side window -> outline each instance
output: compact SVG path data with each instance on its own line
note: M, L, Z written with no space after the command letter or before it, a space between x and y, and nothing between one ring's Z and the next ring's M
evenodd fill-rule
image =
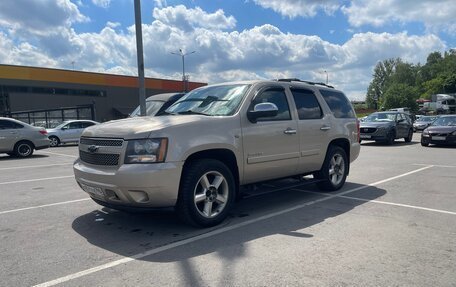
M251 104L249 110L253 110L254 106L257 104L266 102L273 103L277 106L278 110L278 114L274 117L266 118L261 118L257 121L276 121L291 120L291 116L289 107L285 92L282 88L271 88L264 91L257 95Z
M321 94L336 118L354 118L355 114L352 107L350 103L344 94L340 92L327 90L320 90Z
M0 120L0 129L16 129L23 128L23 126L14 122L7 120Z
M78 129L82 128L81 125L81 123L79 122L73 122L69 124L68 123L68 128L71 129Z
M308 90L300 89L291 89L295 103L297 108L298 114L300 120L311 119L320 119L322 116L322 111L317 99L313 92Z
M397 114L396 121L405 120L405 119L402 114L398 113L400 114Z
M89 127L95 124L91 122L82 122L81 124L81 128L84 128Z

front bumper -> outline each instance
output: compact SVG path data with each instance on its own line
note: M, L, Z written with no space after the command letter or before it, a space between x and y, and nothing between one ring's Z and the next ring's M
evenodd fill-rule
M372 133L365 133L361 132L360 135L360 139L363 140L370 140L381 141L385 141L388 139L388 135L389 135L387 130L377 130L376 132Z
M183 166L183 162L164 163L152 164L125 164L114 167L109 167L93 165L83 162L78 158L74 163L73 167L76 180L81 188L87 192L92 198L101 204L106 203L105 205L114 208L117 206L122 210L122 207L129 208L158 208L175 206L177 200L181 173Z
M425 134L427 135L423 134L422 133L421 140L424 143L442 145L456 145L456 135L453 135L449 134L445 136L440 136Z

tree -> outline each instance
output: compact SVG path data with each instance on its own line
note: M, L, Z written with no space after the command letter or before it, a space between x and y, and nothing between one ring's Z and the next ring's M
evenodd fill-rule
M373 78L368 88L366 99L369 108L376 108L375 105L378 101L380 101L389 84L391 76L394 72L395 67L397 63L401 61L398 57L397 59L388 59L377 63L374 69Z
M383 103L382 103L385 109L388 109L402 107L406 107L410 108L414 112L418 110L418 106L416 102L417 97L416 96L415 89L411 86L406 84L400 83L392 83L386 91L384 95Z

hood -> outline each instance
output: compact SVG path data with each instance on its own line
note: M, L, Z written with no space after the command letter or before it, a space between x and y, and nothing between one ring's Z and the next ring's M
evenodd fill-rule
M82 135L84 137L97 137L116 138L131 139L148 138L151 132L161 130L170 126L187 124L198 121L204 121L211 118L203 115L168 115L170 116L149 117L151 116L141 117L137 117L115 120L92 126L85 129Z
M456 131L456 126L429 126L426 130L426 131L434 133L451 133Z
M360 124L360 128L375 127L373 128L386 127L393 126L396 124L393 122L361 122Z

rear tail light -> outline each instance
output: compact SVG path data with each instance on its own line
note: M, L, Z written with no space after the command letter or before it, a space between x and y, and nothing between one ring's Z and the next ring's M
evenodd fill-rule
M47 135L47 133L48 135L47 130L43 129L45 130L39 130L39 133L43 135Z

